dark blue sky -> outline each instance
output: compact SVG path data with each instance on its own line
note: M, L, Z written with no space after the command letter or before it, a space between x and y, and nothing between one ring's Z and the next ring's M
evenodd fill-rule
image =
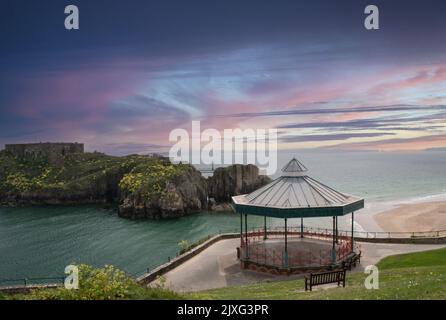
M404 0L382 1L364 1L360 0L342 1L298 1L220 0L158 1L136 0L125 1L119 0L96 0L80 1L46 0L38 1L12 0L3 2L1 14L1 37L4 44L3 54L61 52L78 51L82 49L100 50L104 51L124 49L136 54L153 55L176 54L180 52L210 51L274 41L295 42L313 40L325 41L333 38L346 38L358 41L368 32L362 27L364 19L363 11L367 4L376 4L380 8L382 32L367 35L362 41L386 41L408 49L413 45L412 41L417 40L417 44L426 43L439 45L438 40L444 40L441 29L445 24L446 3L440 0L408 1ZM68 34L63 27L64 15L64 7L69 4L77 4L81 13L81 31Z
M193 119L200 119L207 126L219 129L230 127L276 127L282 130L284 147L311 147L338 146L393 149L419 149L423 143L430 147L446 147L444 134L445 74L446 1L261 1L257 0L231 1L144 1L140 0L36 1L2 1L0 24L0 143L48 140L74 140L87 142L88 148L117 153L144 152L165 146L169 131L177 127L185 127ZM376 4L380 10L380 31L368 31L363 28L366 4ZM64 30L64 7L69 4L78 5L80 12L80 31ZM300 109L316 111L317 115L299 114ZM327 108L344 110L344 112L322 112ZM338 126L323 126L325 122L340 122ZM365 125L351 127L351 120ZM397 110L392 105L403 105Z

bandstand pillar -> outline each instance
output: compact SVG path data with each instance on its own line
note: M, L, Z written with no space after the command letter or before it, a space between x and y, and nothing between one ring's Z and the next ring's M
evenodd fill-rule
M336 219L334 215L333 217L333 236L332 253L332 262L333 264L336 263L336 232L335 227Z
M285 218L285 242L284 259L284 265L286 269L288 266L288 259L287 236L287 218Z
M248 240L248 235L247 218L247 214L245 214L245 257L247 258L249 257Z
M301 217L301 221L300 232L300 238L301 238L305 237L303 235L303 230L304 232L303 228L304 230L303 223L303 217Z
M353 253L354 251L354 212L352 212L351 230L351 249Z
M268 239L267 238L267 231L266 220L266 216L264 216L264 240Z
M335 220L336 234L336 244L340 243L339 242L338 237L338 219L337 215Z
M240 213L240 237L241 249L243 246L243 215L244 214Z

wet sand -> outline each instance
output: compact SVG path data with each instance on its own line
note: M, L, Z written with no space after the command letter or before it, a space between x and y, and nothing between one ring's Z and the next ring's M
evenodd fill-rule
M379 227L388 232L405 232L428 231L446 230L446 201L438 201L436 202L427 202L406 204L402 204L395 208L372 215Z

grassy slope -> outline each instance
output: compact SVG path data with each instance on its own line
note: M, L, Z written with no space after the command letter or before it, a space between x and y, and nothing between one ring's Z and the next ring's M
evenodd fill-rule
M188 295L192 299L314 299L446 299L446 248L437 250L393 256L385 258L378 263L380 284L379 290L367 290L364 286L364 280L367 275L362 273L348 273L346 288L333 288L309 292L303 292L304 286L304 280L300 280L264 283L210 290Z

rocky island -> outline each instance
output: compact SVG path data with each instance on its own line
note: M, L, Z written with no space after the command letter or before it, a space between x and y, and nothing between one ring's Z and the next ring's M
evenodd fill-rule
M69 205L102 203L107 204L117 204L120 217L131 218L165 218L181 216L202 210L210 210L225 207L231 196L249 192L270 181L268 177L259 174L258 168L253 165L235 165L216 169L212 177L205 178L193 166L186 164L172 164L167 157L132 155L121 157L112 156L97 152L84 153L82 144L58 143L37 144L7 145L5 150L0 151L0 204L8 206L41 205Z

